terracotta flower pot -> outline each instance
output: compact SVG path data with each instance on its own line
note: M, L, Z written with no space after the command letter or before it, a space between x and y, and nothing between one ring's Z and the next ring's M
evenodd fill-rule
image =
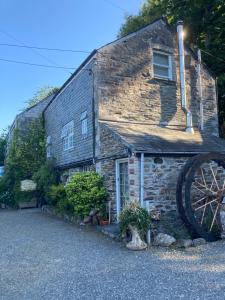
M108 220L100 220L100 225L103 226L108 225L109 224Z

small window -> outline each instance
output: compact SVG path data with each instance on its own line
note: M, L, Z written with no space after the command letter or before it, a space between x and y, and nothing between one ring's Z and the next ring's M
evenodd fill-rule
M171 56L162 52L154 51L153 54L153 65L154 77L159 78L168 79L172 80L172 71Z
M62 138L63 146L63 150L65 151L73 148L74 146L74 122L72 121L68 123L63 127L61 136Z
M87 115L87 111L86 111L82 113L80 118L81 122L81 130L82 136L86 136L88 132L88 128Z
M83 173L88 172L89 172L93 169L91 169L91 165L85 165L84 167L83 165L81 172L85 172Z

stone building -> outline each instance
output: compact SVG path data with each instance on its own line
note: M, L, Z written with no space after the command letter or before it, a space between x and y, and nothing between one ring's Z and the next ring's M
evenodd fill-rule
M47 156L56 158L56 167L60 169L64 180L74 172L79 171L95 170L104 176L110 199L112 203L112 211L117 219L125 202L136 199L150 210L157 208L163 213L176 212L175 192L178 173L189 157L201 153L213 151L224 152L225 144L218 134L218 118L215 79L211 73L199 60L195 53L186 45L182 48L182 35L171 29L163 19L159 19L135 32L93 51L89 56L67 81L49 103L44 112L47 140ZM178 31L183 29L180 23Z
M54 94L51 95L45 98L36 104L30 107L29 107L17 115L9 129L9 131L7 135L7 148L8 148L10 143L13 136L13 133L15 129L19 129L19 130L24 132L25 134L28 129L30 123L35 120L41 117L42 117L43 111L48 104L51 100L53 98Z

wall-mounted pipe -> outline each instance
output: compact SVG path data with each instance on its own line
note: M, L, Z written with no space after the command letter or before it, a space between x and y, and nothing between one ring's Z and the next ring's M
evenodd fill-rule
M197 70L198 74L198 85L199 91L200 107L200 129L203 130L204 128L204 119L203 102L202 85L201 67L201 51L202 50L198 49L198 66Z
M188 108L186 97L186 90L185 71L185 59L184 50L183 31L183 21L178 21L177 24L178 39L179 49L179 59L180 77L181 97L181 104L182 108L186 115L186 131L192 133L194 132L192 122L192 115L189 109Z
M141 207L144 207L144 154L142 151L141 155L140 170L140 201Z

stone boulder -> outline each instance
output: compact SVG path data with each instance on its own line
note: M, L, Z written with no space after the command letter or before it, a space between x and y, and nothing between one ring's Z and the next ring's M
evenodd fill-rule
M176 242L176 239L173 237L167 234L161 233L159 233L155 238L153 243L155 246L159 246L166 247L170 246Z
M197 238L192 241L192 246L194 246L194 247L206 244L206 240L203 238Z
M192 246L192 240L190 239L180 239L176 241L175 246L178 248L187 248Z

